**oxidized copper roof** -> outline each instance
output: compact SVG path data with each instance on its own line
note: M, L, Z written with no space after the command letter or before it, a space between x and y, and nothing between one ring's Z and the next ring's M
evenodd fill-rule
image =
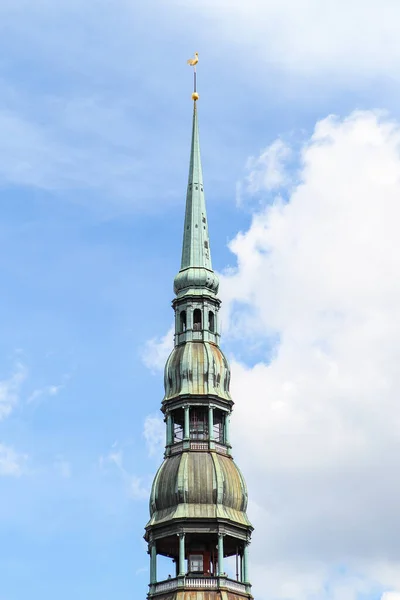
M150 509L151 519L148 525L155 525L172 519L189 518L217 518L226 519L247 526L251 526L246 514L247 502L247 489L244 479L235 463L231 458L212 452L195 452L191 451L166 458L158 471L153 484L150 501Z
M200 152L199 136L196 103L194 105L192 137L188 185L187 189L184 231L182 253L181 268L174 281L174 291L179 296L198 291L203 295L210 293L214 296L218 291L219 282L217 275L213 272L212 267L207 218L204 191Z
M227 400L232 400L229 392L230 378L230 370L227 360L219 347L211 342L202 342L193 341L175 347L167 360L164 379L165 393L164 401L180 395L214 395Z

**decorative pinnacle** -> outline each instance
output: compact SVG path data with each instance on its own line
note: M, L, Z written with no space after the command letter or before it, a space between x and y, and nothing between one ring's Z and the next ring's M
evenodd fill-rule
M188 65L193 67L194 71L194 90L191 97L194 102L196 102L199 98L199 94L197 93L196 84L196 65L198 64L199 58L198 52L195 52L194 58L186 60Z

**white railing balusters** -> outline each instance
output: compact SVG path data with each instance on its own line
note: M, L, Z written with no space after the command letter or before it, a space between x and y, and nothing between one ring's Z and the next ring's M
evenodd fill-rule
M176 578L153 584L152 589L154 594L172 591L178 588L183 589L187 588L192 589L198 589L217 590L221 588L225 588L234 591L246 593L246 585L240 582L224 577L219 578L213 577L189 577L183 578Z

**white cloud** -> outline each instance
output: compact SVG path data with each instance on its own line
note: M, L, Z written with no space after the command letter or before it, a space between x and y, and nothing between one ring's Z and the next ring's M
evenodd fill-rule
M38 388L33 391L28 397L27 402L30 403L35 401L44 396L51 396L49 397L56 396L63 389L64 385L50 385L42 388Z
M135 475L136 474L129 473L124 464L124 454L123 450L119 448L117 442L115 442L112 447L111 451L105 456L101 456L99 460L100 468L105 468L109 465L114 465L122 479L128 491L130 497L135 500L148 500L150 493L150 488L144 483L142 478Z
M165 425L161 416L157 414L152 414L147 416L145 420L143 434L146 441L146 445L148 450L149 456L156 456L161 454L165 445Z
M0 443L0 476L7 476L18 477L23 474L26 462L28 457L25 455L17 453L14 449L10 447Z
M290 156L292 150L282 140L278 139L262 151L259 157L249 157L247 165L248 174L246 178L246 184L245 188L246 192L253 194L262 191L269 191L287 184L288 180L288 174L286 170L286 162Z
M173 347L174 341L174 327L173 324L166 334L166 335L160 338L153 338L147 341L142 357L143 362L148 369L155 373L165 370L164 369L166 361Z
M384 593L381 599L382 600L400 600L400 593L394 592L387 592L385 593Z
M22 364L18 363L15 368L14 373L7 379L0 380L0 420L4 419L9 416L14 407L18 403L21 387L27 376L27 372L25 367Z
M130 487L129 489L130 497L135 500L148 500L150 493L150 489L146 486L144 486L141 478L131 475L130 478Z
M241 0L203 0L188 7L184 3L185 9L207 17L207 29L231 44L233 56L240 48L240 54L237 59L256 72L262 67L269 65L271 69L281 68L288 69L295 75L299 73L309 75L315 72L330 77L333 72L341 75L350 74L354 77L380 75L397 69L400 64L400 48L397 42L400 28L400 6L397 0L366 1L358 0L337 0L333 3L316 0L288 0L284 2L277 0L250 0L245 3ZM183 6L182 0L175 0L175 4Z
M124 106L109 107L107 111L96 98L80 98L70 102L43 98L42 103L47 109L46 124L42 124L40 114L24 114L22 107L17 112L0 106L0 127L4 134L0 142L0 184L5 185L24 185L52 191L57 190L85 189L100 190L116 194L122 204L128 202L132 204L131 191L138 162L132 157L135 151L132 146L127 150L127 133L130 128L127 119ZM78 134L81 137L78 144L75 139Z
M394 572L400 572L399 520L400 490L396 475L400 468L399 356L400 352L400 125L373 112L358 112L343 120L330 117L318 123L300 158L300 182L291 192L288 204L278 200L255 216L248 231L237 236L230 246L237 258L237 268L221 279L227 324L247 344L273 336L278 340L271 363L261 360L253 367L233 361L232 393L236 403L233 421L234 453L249 482L251 503L250 514L256 527L252 552L257 598L296 600L354 600L385 589L398 589L398 584L383 565L393 565Z

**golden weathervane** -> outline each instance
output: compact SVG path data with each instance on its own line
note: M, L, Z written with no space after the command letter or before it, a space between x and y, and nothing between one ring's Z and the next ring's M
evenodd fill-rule
M192 58L187 60L187 64L193 67L194 71L194 90L192 94L192 99L196 102L199 98L199 94L197 93L196 82L196 66L198 63L199 59L198 52L195 52L194 58Z

